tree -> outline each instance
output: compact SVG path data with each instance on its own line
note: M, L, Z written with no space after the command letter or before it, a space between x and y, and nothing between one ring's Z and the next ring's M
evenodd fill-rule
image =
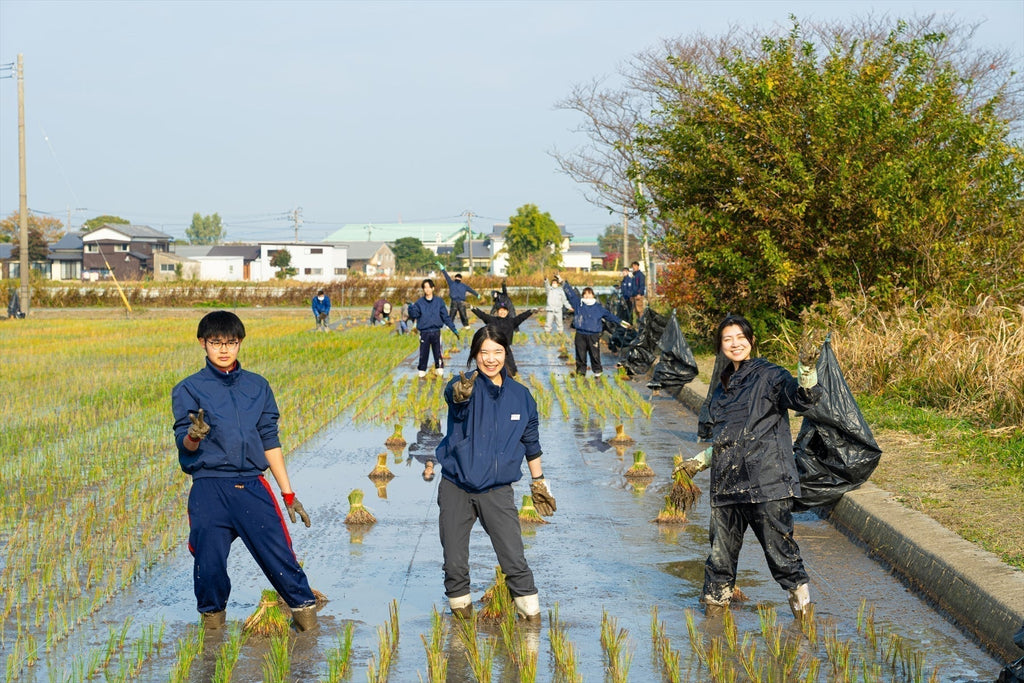
M282 248L275 251L271 257L270 262L271 266L278 269L275 277L282 280L296 274L297 270L291 266L291 254L286 248Z
M609 224L597 239L598 246L611 266L617 261L620 268L630 265L623 260L623 245L622 224ZM640 260L642 244L639 238L631 232L627 232L629 261Z
M861 40L836 32L824 46L811 40L795 21L788 36L764 38L756 49L733 53L710 72L697 64L679 64L695 76L691 83L676 85L634 142L642 165L634 171L649 192L641 198L666 226L662 247L676 259L694 265L700 300L713 311L742 310L767 316L781 310L792 315L811 304L874 287L911 286L921 295L947 288L991 288L995 278L1020 284L1021 250L1019 228L1024 198L1024 150L1010 141L1011 122L997 115L1001 92L982 102L964 92L967 77L951 62L935 58L949 51L943 34L907 35L907 25L899 23L883 39Z
M85 221L83 224L82 228L84 232L95 230L105 224L118 224L129 225L131 221L114 215L101 215Z
M437 259L436 255L424 246L420 239L412 237L403 237L396 240L392 248L395 255L396 269L403 272L421 272L430 269Z
M509 224L504 233L505 241L504 250L508 256L508 275L518 275L523 273L536 272L551 268L558 268L561 264L561 231L548 212L541 213L537 205L527 204L518 208L516 215L510 217Z
M46 261L49 252L47 243L40 229L36 226L30 226L28 229L28 260L31 262ZM14 243L11 255L13 259L20 259L20 239Z
M219 214L215 213L204 217L197 212L193 214L191 223L185 234L191 244L198 245L211 245L218 244L223 241L226 235Z
M32 230L36 231L44 245L55 243L64 235L65 227L61 220L48 216L44 216L29 212L27 218L31 251ZM0 242L7 242L20 243L20 211L14 211L0 222Z

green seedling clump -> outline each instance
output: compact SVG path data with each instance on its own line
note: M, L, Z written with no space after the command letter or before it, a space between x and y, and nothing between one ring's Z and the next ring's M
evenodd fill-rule
M377 456L377 463L371 472L367 475L370 480L387 482L394 478L394 474L390 470L387 464L387 453L382 453Z
M391 447L405 446L407 442L403 437L401 424L396 424L392 435L387 438L384 445Z
M521 508L518 515L519 520L521 524L528 524L532 525L539 524L546 524L550 523L546 520L537 512L531 495L524 495Z
M365 508L362 501L364 496L363 491L359 489L354 489L349 495L350 510L345 519L345 525L370 525L376 523L377 520L371 512Z
M263 590L260 603L256 610L244 623L243 632L269 637L287 633L289 626L288 620L280 606L279 598L276 592L272 590Z
M655 477L655 471L646 463L646 456L644 451L639 450L634 453L633 464L627 471L624 476L633 479L647 479Z

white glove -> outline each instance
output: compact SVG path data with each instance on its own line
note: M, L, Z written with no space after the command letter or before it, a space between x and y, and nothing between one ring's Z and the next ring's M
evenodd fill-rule
M697 473L706 469L710 466L712 458L713 447L709 446L692 458L682 462L677 469L681 469L685 471L689 477L693 477Z
M797 371L798 382L800 387L807 389L814 387L818 384L817 374L815 365L811 365L805 366L802 362L798 362Z

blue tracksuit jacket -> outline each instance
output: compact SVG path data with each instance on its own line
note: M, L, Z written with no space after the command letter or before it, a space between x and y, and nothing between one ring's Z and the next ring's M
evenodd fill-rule
M642 270L637 270L632 273L635 281L635 295L646 296L646 277Z
M563 282L563 290L566 296L575 312L573 326L578 332L585 334L599 334L603 332L602 319L607 319L616 324L622 323L621 319L610 312L598 302L591 305L584 305L581 298L571 287L568 282Z
M421 332L439 330L446 325L454 333L458 335L444 302L440 297L435 296L428 301L425 296L410 304L408 312L410 319L417 320L417 329Z
M465 302L467 293L471 293L475 296L479 296L475 290L458 280L456 280L449 276L447 270L441 270L448 284L449 290L449 296L452 301L461 301Z
M318 316L321 312L329 314L331 307L330 297L324 295L322 302L317 295L312 298L312 311L314 316Z
M175 438L181 469L195 479L210 477L256 477L269 467L264 451L281 446L278 433L279 410L269 383L261 375L242 369L240 365L228 373L221 372L207 359L205 368L179 382L172 390L172 406ZM194 453L186 449L182 443L191 424L188 413L197 411L204 408L204 419L212 429Z
M475 385L469 400L460 404L453 403L453 386L460 378L455 378L447 385L444 394L448 407L447 432L435 451L442 468L442 476L469 493L480 493L518 481L522 475L521 468L523 460L532 460L542 455L539 440L539 420L535 401L528 389L507 375L504 369L502 386L497 386L481 373L475 372Z

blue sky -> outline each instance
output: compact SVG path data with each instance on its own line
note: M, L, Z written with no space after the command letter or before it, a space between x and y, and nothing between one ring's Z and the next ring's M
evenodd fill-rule
M559 171L549 152L582 146L577 115L553 107L576 84L615 74L618 65L663 38L698 32L715 35L734 25L768 27L788 24L788 14L806 20L884 14L901 17L936 12L979 23L976 45L1010 49L1024 70L1024 0L829 2L726 1L656 2L227 2L87 2L0 0L0 64L25 59L27 178L29 208L65 219L70 208L73 227L98 214L112 213L181 237L194 212L221 214L231 239L279 239L293 235L290 211L302 206L301 240L316 241L345 223L454 222L468 209L481 227L507 220L521 204L535 203L579 238L592 238L617 218L585 201L580 187ZM18 209L17 87L14 79L0 80L0 216Z

